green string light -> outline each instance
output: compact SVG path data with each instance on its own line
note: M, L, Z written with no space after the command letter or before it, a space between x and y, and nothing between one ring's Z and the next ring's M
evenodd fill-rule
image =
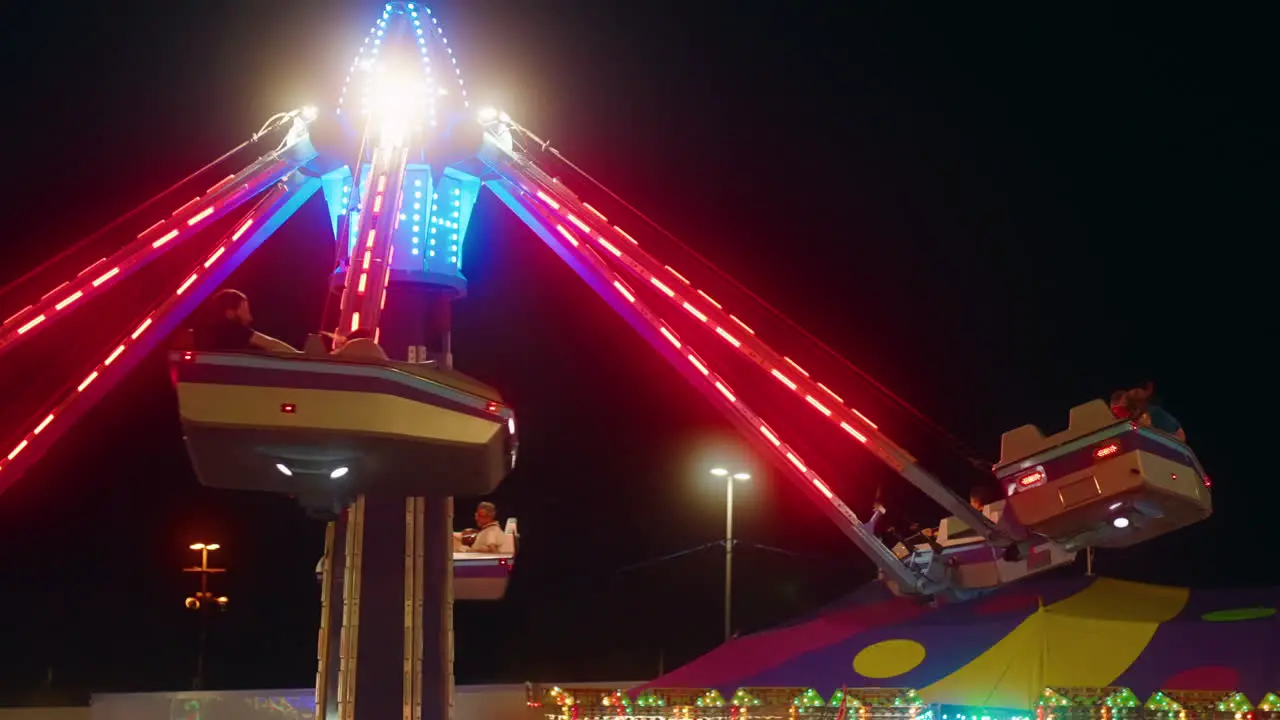
M1036 707L1066 707L1072 705L1072 701L1049 688L1045 688L1037 701Z
M799 708L806 708L819 707L826 704L823 698L814 688L808 688L805 692L798 696L793 700L792 705Z
M913 689L905 691L893 700L893 706L899 706L918 707L924 704L917 691Z
M1248 698L1243 693L1237 692L1228 696L1219 702L1217 706L1219 711L1224 712L1248 712L1254 709Z
M1136 708L1142 705L1136 695L1128 688L1121 688L1107 697L1103 702L1106 707L1114 709Z
M995 709L980 707L951 707L945 715L934 715L915 689L892 691L885 689L835 690L827 701L816 688L739 688L727 698L715 689L680 691L646 690L633 700L624 690L592 696L603 706L616 708L617 718L640 716L662 719L673 712L669 692L678 692L683 713L687 713L690 705L705 709L718 708L770 708L783 711L789 704L792 717L820 715L825 717L823 708L847 707L855 717L859 708L882 707L896 717L910 710L912 720L1025 720L1065 718L1107 717L1117 720L1140 717L1137 713L1146 712L1148 720L1182 720L1179 715L1207 712L1232 713L1240 717L1255 710L1249 698L1241 692L1230 693L1200 705L1200 700L1191 711L1169 694L1157 690L1144 704L1128 687L1075 689L1076 696L1068 697L1062 689L1046 688L1038 695L1031 715L1014 709ZM581 705L572 692L556 687L547 691L548 701L565 709ZM1280 693L1266 693L1256 706L1257 713L1280 713ZM721 717L714 713L705 717Z
M701 707L724 707L725 701L722 695L716 690L712 689L701 696L696 700L696 706Z
M636 700L636 705L640 707L664 707L666 704L665 699L652 691L644 691Z
M861 707L862 703L857 698L847 695L844 689L838 689L833 694L827 705L831 707L838 707L845 703L849 707Z
M1145 705L1145 709L1156 712L1179 712L1183 709L1181 705L1163 693L1164 692L1157 691L1150 697Z

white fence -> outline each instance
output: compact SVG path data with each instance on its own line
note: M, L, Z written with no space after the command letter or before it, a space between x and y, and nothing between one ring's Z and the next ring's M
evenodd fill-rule
M310 689L286 690L106 694L93 695L90 707L68 708L0 708L0 720L314 720L314 691ZM528 720L526 685L485 685L456 687L454 720ZM639 682L588 683L561 683L575 688L596 687L611 689L634 687Z

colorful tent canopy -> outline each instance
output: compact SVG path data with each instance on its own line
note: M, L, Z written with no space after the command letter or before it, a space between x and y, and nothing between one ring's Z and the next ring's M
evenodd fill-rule
M925 703L1030 709L1047 687L1129 687L1142 698L1157 690L1240 691L1255 700L1280 687L1280 588L1240 590L1193 590L1100 578L1079 577L1013 585L971 602L934 608L913 599L861 596L797 623L734 640L645 686L657 688L713 688L728 694L741 687L811 687L826 694L842 687L893 687L918 689Z

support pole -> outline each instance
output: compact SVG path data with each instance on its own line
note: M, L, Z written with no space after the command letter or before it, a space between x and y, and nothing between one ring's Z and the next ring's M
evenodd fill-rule
M318 666L316 682L316 716L318 720L337 720L337 690L338 674L335 662L341 655L340 637L343 615L342 592L342 561L344 557L345 533L339 531L339 521L333 521L326 524L324 554L321 563L320 581L321 591L321 612L318 639Z
M358 496L352 506L342 515L340 528L345 536L343 560L342 605L342 622L339 637L339 652L336 664L337 687L336 707L339 720L351 720L355 717L356 675L359 621L361 608L361 582L363 574L363 534L366 505L364 496Z
M196 669L193 684L193 690L200 691L204 689L204 669L209 623L209 616L210 610L201 608L199 622L200 623Z
M734 480L732 476L726 476L727 497L725 543L726 547L725 562L724 607L724 640L726 644L731 638L732 584L733 526L733 488Z
M454 704L454 662L452 525L453 521L453 498L416 498L424 504L422 525L424 530L422 572L424 589L420 614L423 641L418 645L421 659L420 670L416 675L422 684L419 702L421 720L452 720Z
M321 634L323 656L317 698L325 720L451 720L453 712L452 541L452 501L448 498L408 498L360 496L334 527L335 551L345 529L346 548L342 588L341 616L333 611L334 581L328 582L327 618L340 618L338 641L334 642L334 624Z

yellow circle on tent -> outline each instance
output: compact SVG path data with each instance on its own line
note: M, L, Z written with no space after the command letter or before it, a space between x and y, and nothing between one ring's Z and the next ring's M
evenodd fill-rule
M926 657L926 648L918 642L907 639L892 639L876 643L865 648L856 655L853 661L853 670L864 677L878 679L895 677L916 668Z

